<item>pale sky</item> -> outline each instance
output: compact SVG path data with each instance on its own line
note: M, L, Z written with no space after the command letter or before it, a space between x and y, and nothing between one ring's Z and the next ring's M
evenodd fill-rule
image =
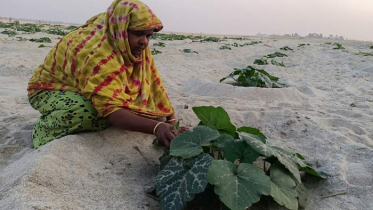
M304 36L310 33L322 33L325 37L331 34L343 36L352 39L365 40L369 41L373 40L373 0L185 0L181 1L173 0L143 0L155 13L162 20L165 31L200 33L221 34L254 35L258 33L275 34L288 34L297 33ZM92 16L105 10L111 4L112 0L0 0L0 17L27 18L25 19L58 21L74 23L83 23Z

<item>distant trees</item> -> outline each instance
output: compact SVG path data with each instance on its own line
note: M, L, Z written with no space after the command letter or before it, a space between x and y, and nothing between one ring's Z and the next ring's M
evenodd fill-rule
M329 35L328 37L324 36L321 32L320 34L316 33L309 33L308 35L304 36L304 38L322 39L326 39L343 40L347 40L343 36L333 35ZM270 35L258 33L256 36L259 37L291 37L300 38L303 36L301 36L297 33L281 35L276 34L272 34Z

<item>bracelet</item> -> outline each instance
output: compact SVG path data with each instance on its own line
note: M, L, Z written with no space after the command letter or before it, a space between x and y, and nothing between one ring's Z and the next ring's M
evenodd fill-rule
M153 130L153 134L155 135L155 132L158 126L164 122L158 122L155 126Z
M167 122L177 121L175 120L177 119L169 119L171 120L167 120Z

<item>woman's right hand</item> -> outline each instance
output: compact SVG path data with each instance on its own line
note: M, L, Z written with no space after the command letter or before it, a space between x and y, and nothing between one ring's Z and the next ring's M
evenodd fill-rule
M173 126L167 123L163 123L159 124L155 131L155 135L159 143L164 145L165 147L169 149L170 145L170 143L175 137L175 136L172 131L172 128Z

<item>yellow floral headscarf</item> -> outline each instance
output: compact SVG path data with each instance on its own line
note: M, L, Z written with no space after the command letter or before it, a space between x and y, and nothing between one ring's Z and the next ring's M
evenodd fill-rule
M115 111L124 108L138 115L154 118L162 116L169 116L174 112L148 46L139 58L132 55L128 39L127 30L148 30L152 29L156 32L160 31L163 27L161 22L146 5L137 0L115 0L106 12L93 17L84 25L62 38L52 49L47 56L44 62L34 73L29 83L28 90L29 97L33 96L38 90L66 90L81 93L86 99L91 99L101 118L105 117Z

